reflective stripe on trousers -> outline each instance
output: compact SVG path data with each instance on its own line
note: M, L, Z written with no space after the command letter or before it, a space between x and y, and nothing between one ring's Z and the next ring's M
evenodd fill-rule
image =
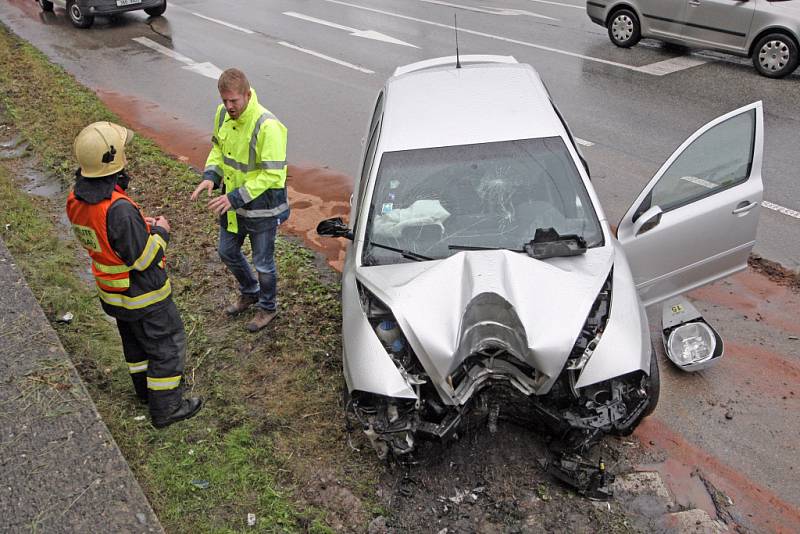
M180 385L181 377L180 375L178 376L159 378L147 377L147 386L149 390L169 390L176 389Z
M128 362L129 373L132 374L143 372L147 371L148 365L148 360L144 360L139 362Z

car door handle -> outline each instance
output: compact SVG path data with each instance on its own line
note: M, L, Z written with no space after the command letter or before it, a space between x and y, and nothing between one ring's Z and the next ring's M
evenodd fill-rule
M741 201L737 206L732 212L734 214L739 214L747 212L757 205L757 202Z
M698 6L700 5L700 1L698 0L691 0L687 3L691 6Z

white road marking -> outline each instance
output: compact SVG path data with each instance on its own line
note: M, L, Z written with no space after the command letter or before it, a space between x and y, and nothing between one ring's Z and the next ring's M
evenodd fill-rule
M681 56L669 59L643 66L638 68L640 72L660 76L683 70L707 63L707 60L689 56Z
M497 15L510 16L517 16L522 15L554 21L559 21L559 19L519 9L513 9L495 8L484 6L478 7L468 6L446 2L441 0L418 0L426 3L450 7L468 11Z
M208 62L199 63L175 51L157 43L145 37L138 37L131 39L137 42L160 53L186 65L182 68L196 73L215 80L218 79L223 71L213 64Z
M255 32L246 28L241 27L224 21L206 16L196 12L192 12L192 14L203 19L225 26L244 33L249 34L254 34Z
M288 11L283 13L284 15L342 30L349 32L353 36L376 40L393 44L417 48L420 47L372 30L359 30L321 19L295 12Z
M691 176L684 176L680 178L680 179L708 189L713 189L719 186L718 184L712 182L699 177Z
M761 206L769 209L783 214L796 219L800 219L800 212L771 202L764 200L766 201L762 201Z
M573 8L576 9L584 10L587 8L583 5L576 5L558 2L546 0L529 0L527 1L535 2L543 4L553 5L563 7Z
M175 51L157 43L145 37L138 37L131 39L164 55L183 63L187 64L194 64L195 61Z
M209 62L205 62L201 63L196 63L183 67L183 69L191 71L209 78L214 80L218 80L221 75L223 71L215 65Z
M287 42L282 41L277 43L282 46L302 52L349 68L368 74L374 74L374 71L326 55L318 52L300 47Z
M681 70L677 65L648 69L649 65L638 67L576 53L519 40L459 27L459 32L497 40L577 58L597 63L604 64L651 75L660 76ZM345 6L411 21L443 28L452 31L452 25L444 24L378 9L350 3L339 0L321 0L326 2ZM658 65L666 62L659 62L652 65ZM690 68L686 66L682 68Z
M589 147L594 146L595 143L582 139L583 138L574 137L575 142L583 146Z

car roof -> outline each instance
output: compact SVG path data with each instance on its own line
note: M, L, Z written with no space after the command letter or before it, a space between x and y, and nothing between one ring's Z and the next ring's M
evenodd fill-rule
M473 64L437 66L435 60L419 63L418 69L401 68L386 83L384 112L380 144L382 152L542 137L563 136L565 131L550 102L549 95L538 74L530 65L504 62L489 62Z

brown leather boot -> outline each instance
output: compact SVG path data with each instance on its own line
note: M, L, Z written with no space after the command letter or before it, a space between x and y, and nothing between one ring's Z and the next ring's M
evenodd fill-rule
M254 317L246 326L247 330L251 332L256 332L267 326L278 314L277 310L273 311L263 310L265 309L259 309Z
M253 305L258 301L258 295L246 295L240 294L236 302L228 306L224 310L226 314L231 315L237 315L242 312L246 310Z

